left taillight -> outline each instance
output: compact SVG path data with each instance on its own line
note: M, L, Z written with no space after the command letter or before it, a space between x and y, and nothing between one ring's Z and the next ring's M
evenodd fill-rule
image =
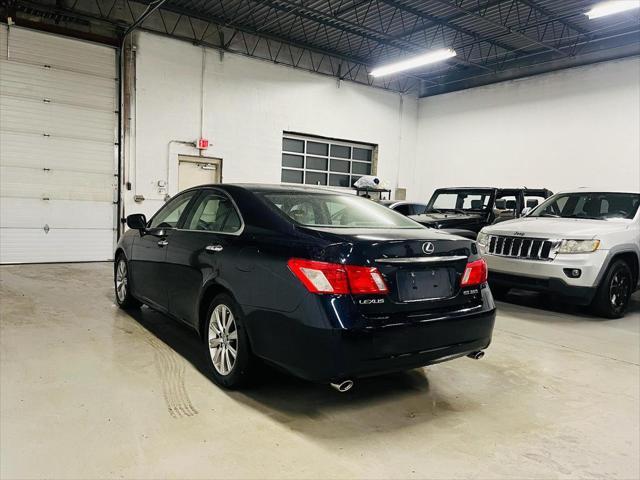
M368 267L348 265L293 258L288 261L288 267L310 292L321 294L388 294L388 288L380 272L374 267Z
M461 281L461 287L465 287L479 285L485 283L488 278L488 268L484 258L468 263L462 276Z

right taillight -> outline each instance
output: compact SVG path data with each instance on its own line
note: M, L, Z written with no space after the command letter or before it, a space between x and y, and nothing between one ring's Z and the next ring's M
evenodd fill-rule
M288 260L288 267L310 292L321 294L388 294L388 288L380 272L374 267L354 266L295 258Z
M468 263L462 276L461 283L461 287L465 287L478 285L482 284L486 282L488 277L488 270L487 265L484 259L480 259L475 261Z

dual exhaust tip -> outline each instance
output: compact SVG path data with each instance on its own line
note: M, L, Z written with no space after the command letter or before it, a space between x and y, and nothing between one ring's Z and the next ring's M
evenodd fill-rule
M337 383L330 383L330 386L336 390L341 393L345 393L349 391L353 387L354 383L353 381L348 379ZM475 360L479 360L483 358L485 354L484 351L475 351L468 354L467 357L471 358Z
M330 383L330 386L336 390L341 393L345 393L351 389L355 383L351 380L345 380L338 383Z

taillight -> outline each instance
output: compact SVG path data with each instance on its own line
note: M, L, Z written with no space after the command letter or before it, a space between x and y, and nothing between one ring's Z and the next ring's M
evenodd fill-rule
M379 271L374 267L367 267L347 265L293 258L288 261L288 267L310 292L322 294L386 294L388 289Z
M346 269L349 285L352 294L385 294L389 292L386 284L379 271L374 267L367 267L346 265Z
M487 281L488 275L488 270L487 265L484 259L481 259L468 263L463 274L461 281L461 287L465 287L483 284Z

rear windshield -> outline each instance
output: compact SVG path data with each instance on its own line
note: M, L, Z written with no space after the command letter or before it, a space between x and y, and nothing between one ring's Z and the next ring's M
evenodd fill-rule
M262 196L291 219L300 224L307 226L349 228L384 228L407 229L424 228L402 215L372 201L354 195L324 194L292 192L294 193L266 193Z
M610 219L633 219L640 204L640 194L624 193L588 192L590 193L579 193L557 194L538 206L529 216L538 217L552 217L605 220Z

